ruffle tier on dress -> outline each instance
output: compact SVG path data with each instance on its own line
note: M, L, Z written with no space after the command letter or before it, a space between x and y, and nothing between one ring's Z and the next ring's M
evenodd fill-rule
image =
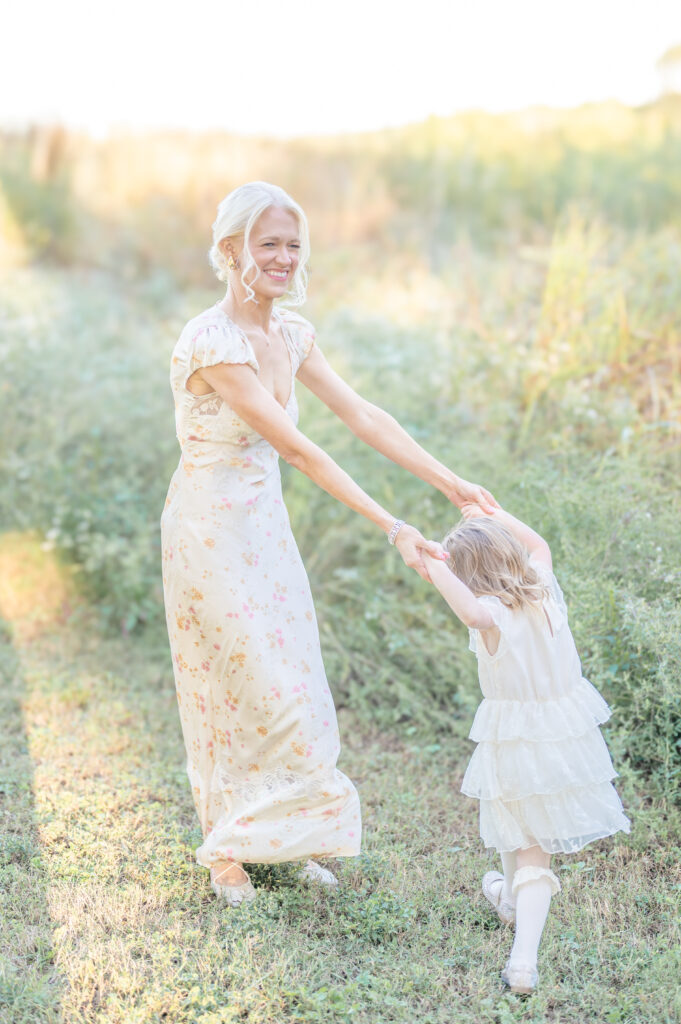
M575 852L591 842L621 830L629 832L629 824L612 781L617 775L599 727L611 714L605 701L585 678L566 695L551 701L484 700L478 709L469 737L478 743L461 784L463 793L480 801L480 830L485 845L503 852L538 844L548 853Z

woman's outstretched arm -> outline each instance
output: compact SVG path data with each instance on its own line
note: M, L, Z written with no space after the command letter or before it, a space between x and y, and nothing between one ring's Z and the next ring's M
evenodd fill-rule
M281 405L262 384L249 366L241 364L218 364L201 369L201 376L226 402L242 420L273 446L284 460L302 472L328 493L381 528L388 535L396 519L372 498L323 450L298 430ZM425 539L413 526L405 525L398 532L395 544L406 564L430 583L430 578L424 563L423 552L428 552L437 558L443 555L439 544Z
M413 439L389 413L358 395L329 365L320 349L315 345L298 372L298 379L329 407L349 428L360 439L400 466L439 490L459 508L467 502L475 502L490 512L497 504L492 495L483 487L465 481L432 456Z

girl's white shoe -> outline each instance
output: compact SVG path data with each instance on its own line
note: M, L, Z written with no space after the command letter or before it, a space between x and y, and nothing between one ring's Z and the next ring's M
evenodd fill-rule
M317 883L329 888L333 888L338 886L338 880L332 872L310 859L298 873L298 877L303 881Z
M511 901L502 898L504 877L501 873L492 871L485 874L482 879L482 893L495 910L500 920L506 925L513 925L515 922L515 906Z
M237 907L243 902L250 902L256 897L256 892L248 875L240 864L233 863L225 866L216 871L212 868L210 873L212 890L219 899L224 900L230 907ZM240 868L240 880L234 885L227 880L228 873L235 868ZM224 881L220 882L221 877Z
M538 980L538 973L535 967L512 961L510 958L501 972L501 979L510 989L513 994L529 995L535 990Z

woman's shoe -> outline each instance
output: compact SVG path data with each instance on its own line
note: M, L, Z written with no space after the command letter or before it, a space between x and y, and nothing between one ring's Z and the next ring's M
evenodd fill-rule
M529 995L535 990L538 980L538 973L536 968L520 963L515 963L509 959L501 973L501 979L510 989L512 993L522 995Z
M312 860L308 860L302 869L298 872L298 877L305 882L310 882L320 884L328 888L334 888L338 886L338 880L332 872Z
M256 897L256 892L248 875L240 864L230 863L218 869L212 867L210 873L212 890L218 898L224 900L230 907L237 907L243 902L250 902ZM228 877L230 870L239 880L235 883L229 881ZM239 868L239 875L233 870Z
M501 873L492 871L485 874L482 879L482 893L495 910L500 920L506 925L513 925L515 922L515 907L512 902L502 897L504 877Z

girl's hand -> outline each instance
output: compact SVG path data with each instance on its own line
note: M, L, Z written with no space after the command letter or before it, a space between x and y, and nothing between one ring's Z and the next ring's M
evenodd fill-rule
M437 560L446 560L447 554L438 542L426 540L417 529L406 524L400 528L395 541L395 546L399 551L406 565L413 569L427 582L432 582L423 556L424 552Z
M499 506L491 493L479 485L470 483L456 476L455 482L447 494L449 500L462 510L464 505L469 504L479 505L483 513L492 514L493 510Z
M465 502L460 508L463 517L467 520L481 516L494 517L497 509L500 509L500 506L496 505L496 509L492 509L489 512L481 506L483 505L473 502Z

